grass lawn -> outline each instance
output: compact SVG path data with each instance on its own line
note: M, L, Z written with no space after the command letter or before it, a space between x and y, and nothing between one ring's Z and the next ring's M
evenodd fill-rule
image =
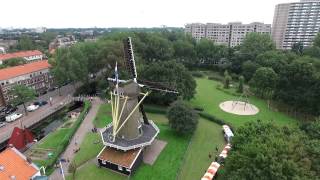
M178 178L180 180L191 180L200 179L204 174L204 173L215 158L216 152L215 148L218 147L219 149L218 153L220 153L223 148L225 143L221 129L221 126L200 117L199 121L198 126L191 140L191 143L189 147L185 157L185 161L181 167L181 171ZM209 156L209 152L212 156L210 160Z
M111 109L111 105L109 104L102 104L99 109L96 117L93 122L96 127L101 128L105 127L108 123L112 122L112 120L111 113L112 115Z
M97 165L92 162L86 164L77 170L75 177L76 180L124 180L129 179L125 176L123 176L114 172L112 172L104 168L98 168ZM72 176L67 176L66 179L68 180L72 180Z
M80 150L75 156L73 160L76 164L78 166L79 166L92 159L96 157L103 147L103 145L101 141L101 138L100 133L94 133L88 132L90 133L87 133L84 139L81 144L80 149ZM95 144L94 142L99 142Z
M70 131L70 129L66 129L62 128L64 129L59 129L53 132L48 135L43 139L36 145L37 148L54 149L58 147L60 145L62 138L63 140Z
M285 114L280 112L276 112L268 109L267 104L265 101L255 97L249 97L250 103L251 103L258 107L260 111L258 114L250 116L241 116L235 115L222 111L219 107L219 103L229 100L236 100L240 97L233 95L224 92L215 88L221 83L216 81L210 80L206 78L197 78L197 92L195 96L191 101L192 105L200 106L204 108L204 111L228 122L237 128L247 122L252 121L259 119L263 121L272 120L280 125L293 125L299 122L295 119L290 117Z
M176 179L177 175L182 164L183 159L189 143L191 136L180 136L175 133L166 125L159 125L160 131L161 131L158 138L167 142L167 144L165 148L158 157L156 161L152 166L144 164L141 165L132 179L139 180L143 179L154 180L165 180Z

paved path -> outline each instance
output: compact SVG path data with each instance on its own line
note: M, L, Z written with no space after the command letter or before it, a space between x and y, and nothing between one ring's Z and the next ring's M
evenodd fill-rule
M74 150L75 149L79 148L86 134L86 133L90 132L93 127L93 121L96 116L97 113L100 106L103 102L103 101L98 98L94 98L92 102L92 106L90 110L79 128L76 132L65 151L60 157L65 159L69 159L71 163L75 155ZM59 169L56 169L52 174L50 177L50 180L61 180L63 179ZM68 169L69 163L66 162L62 164L65 174L68 174Z

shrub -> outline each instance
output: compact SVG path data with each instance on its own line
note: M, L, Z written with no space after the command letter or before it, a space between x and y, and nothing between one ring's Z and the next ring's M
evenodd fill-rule
M200 106L195 106L193 109L197 111L204 111L204 108Z
M174 130L177 132L182 134L191 133L195 130L198 122L198 115L192 108L182 101L178 100L171 105L168 110L167 115L169 122L169 126Z
M198 71L194 71L193 73L192 71L192 76L200 78L204 76L202 72Z
M166 114L166 112L167 112L165 108L158 107L154 106L145 105L144 108L145 112L153 113L158 114Z

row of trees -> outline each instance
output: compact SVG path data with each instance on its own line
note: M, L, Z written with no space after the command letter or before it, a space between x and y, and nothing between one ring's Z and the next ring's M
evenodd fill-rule
M319 161L320 155L320 138L319 134L320 130L320 120L314 122L302 125L300 128L294 127L281 127L277 126L272 122L262 123L264 122L251 122L238 129L236 135L233 139L233 145L232 150L225 163L224 173L222 179L257 179L266 180L271 179L275 180L290 179L320 179L320 165Z
M106 77L110 77L113 76L115 63L118 62L121 79L127 79L127 74L124 60L122 40L129 36L133 37L135 56L137 61L138 77L139 80L150 81L155 82L160 84L177 90L183 99L191 99L195 93L196 84L194 79L184 65L176 61L168 52L164 45L169 46L168 40L156 33L154 35L143 33L120 33L104 37L97 42L93 42L79 43L69 48L61 48L57 50L54 56L50 61L53 66L52 72L55 77L57 84L61 85L67 82L83 81L88 86L89 84L90 77L101 76L101 72L105 72L99 80L100 81L106 81ZM157 104L169 104L177 99L177 96L173 94L162 94L164 93L154 91L147 100ZM163 36L169 37L169 34L164 34Z
M303 112L309 114L319 115L320 106L317 102L320 98L320 58L308 53L309 49L315 49L319 48L317 42L320 36L319 34L314 42L314 45L306 50L306 52L285 51L275 50L271 39L266 39L265 35L249 34L241 46L238 54L239 60L247 60L242 62L241 69L242 67L242 72L241 72L249 83L252 91L257 95L268 100L275 99L290 106L293 111ZM256 44L259 41L260 47ZM262 44L265 47L261 47Z

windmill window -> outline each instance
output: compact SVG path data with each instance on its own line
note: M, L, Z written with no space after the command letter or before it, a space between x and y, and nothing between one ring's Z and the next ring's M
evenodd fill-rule
M123 167L122 166L118 166L118 170L121 171L123 171Z

